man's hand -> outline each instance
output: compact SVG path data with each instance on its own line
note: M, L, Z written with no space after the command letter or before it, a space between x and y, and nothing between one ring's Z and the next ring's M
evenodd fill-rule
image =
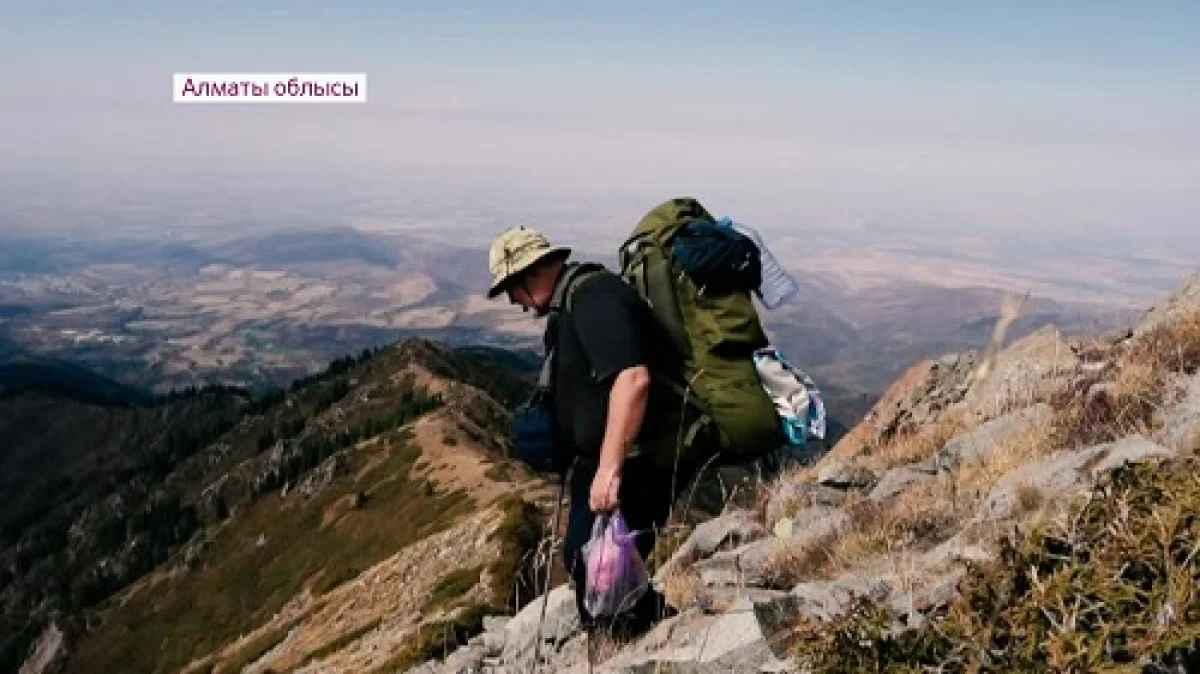
M606 469L597 470L592 482L589 502L591 510L596 513L606 513L615 510L619 505L619 493L621 480L620 469Z

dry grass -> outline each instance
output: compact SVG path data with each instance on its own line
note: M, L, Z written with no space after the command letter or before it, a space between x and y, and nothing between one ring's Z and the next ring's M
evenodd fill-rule
M979 460L967 461L954 470L910 488L890 501L880 504L859 495L850 495L846 507L851 519L847 528L808 543L783 549L769 561L767 574L786 588L806 580L832 578L839 573L880 555L932 546L949 538L973 512L974 505L1009 471L1046 454L1049 450L1053 427L1049 421L1022 429L1000 440L997 446ZM1030 512L1042 506L1042 495L1036 490L1024 490L1019 499L1021 508ZM950 433L949 427L935 434Z
M399 651L395 652L383 664L371 671L381 674L405 672L419 663L435 659L443 660L472 636L482 631L482 620L490 611L484 606L473 606L457 613L454 618L432 624L422 624Z
M859 460L859 464L877 473L902 465L926 459L934 454L951 439L969 430L973 424L963 409L947 410L936 422L922 426L914 430L900 433L886 440L874 447L868 447L865 455Z
M833 578L840 572L881 554L937 541L947 536L956 521L951 512L941 507L941 503L931 498L933 487L923 486L909 491L884 506L863 498L845 507L851 518L848 527L803 544L783 548L768 560L766 575L782 588L790 588L798 583L808 580Z
M789 480L800 484L815 483L817 480L817 469L815 464L811 465L795 466L788 468L778 476L777 481Z
M247 643L227 660L216 664L210 668L212 674L220 674L240 672L247 666L260 658L281 643L301 620L295 619L274 629L268 630Z
M750 508L755 514L757 520L769 529L776 524L769 515L771 503L775 503L777 508L776 519L780 517L792 517L798 512L815 504L812 491L805 491L807 487L817 485L817 470L813 465L791 468L774 480L758 485Z
M1200 309L1195 309L1179 316L1174 320L1164 324L1138 338L1129 352L1129 359L1152 362L1165 371L1194 371L1200 364Z
M669 604L676 609L681 611L694 606L703 606L708 596L707 589L703 581L697 572L691 568L678 567L663 575L662 592Z
M1080 447L1114 440L1136 433L1151 435L1155 412L1160 406L1165 380L1148 362L1124 362L1111 380L1093 385L1085 390L1069 390L1057 404L1059 414L1055 444L1064 447Z
M1186 314L1136 338L1119 358L1115 371L1107 381L1067 391L1054 402L1060 414L1055 444L1065 447L1076 447L1111 441L1136 433L1150 435L1156 430L1157 414L1166 403L1171 376L1178 373L1194 373L1200 366L1200 309Z
M687 540L693 531L695 526L684 523L678 523L669 521L657 530L655 546L646 562L647 572L652 575L662 569L671 558ZM680 566L689 566L697 560L694 559L682 559Z
M594 631L587 636L588 661L594 665L604 663L616 656L626 643L612 635L608 630L599 629Z
M360 626L344 633L306 656L302 666L307 666L343 649L373 631L379 628L383 618L376 618ZM229 672L239 672L242 670L230 668Z
M969 430L972 425L969 415L962 409L945 412L935 423L895 435L874 446L868 446L860 457L853 461L877 475L893 468L926 459L932 456L951 439ZM766 516L768 504L791 490L791 486L815 484L818 479L818 465L806 465L790 468L780 475L773 483L764 485L758 491L755 506L760 521L771 524ZM781 516L790 517L800 510L814 504L802 496L786 503ZM848 494L847 499L854 498Z
M952 503L956 508L965 503L971 503L985 495L1001 477L1024 464L1047 455L1056 448L1053 442L1055 427L1054 419L1026 426L998 440L991 450L978 461L967 461L952 471L947 477L953 498Z
M1033 486L1018 486L1015 509L1030 533L1007 549L1005 558L968 577L967 596L952 607L946 620L895 637L886 606L867 603L833 624L812 627L805 662L824 671L927 671L930 665L942 671L1091 671L1102 664L1129 664L1136 653L1159 663L1187 663L1181 671L1199 671L1196 599L1195 487L1194 464L1183 463L1170 470L1149 466L1118 470L1101 495L1070 517L1047 517L1062 500ZM1055 417L1000 439L980 460L963 462L954 471L912 488L884 506L863 502L854 505L850 530L779 556L775 571L789 582L828 577L882 555L899 566L924 544L974 521L966 517L1002 476L1049 453L1156 431L1160 409L1169 404L1173 378L1200 369L1200 311L1192 311L1119 347L1103 350L1114 365L1052 398ZM870 459L874 468L886 468L926 454L943 441L932 428L883 445ZM1200 451L1200 431L1184 440L1184 451Z
M896 633L890 629L891 617L886 606L862 601L846 616L830 623L804 623L793 637L797 655L812 672L917 671L970 672L1196 671L1200 664L1200 558L1197 554L1197 480L1195 463L1182 462L1170 467L1140 466L1120 468L1101 484L1096 494L1059 525L1045 525L1022 532L1003 543L999 560L971 569L960 588L964 594L917 629Z

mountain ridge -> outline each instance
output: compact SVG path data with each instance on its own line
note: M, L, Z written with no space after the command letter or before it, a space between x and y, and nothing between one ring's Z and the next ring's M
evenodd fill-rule
M5 357L0 354L0 399L33 392L103 405L127 405L146 404L154 397L149 393L94 373L86 368L68 361L25 353L18 353Z
M140 638L112 639L130 629L196 637L197 647L260 613L236 613L211 602L225 590L162 595L156 602L187 597L172 613L145 623L132 610L154 611L133 597L145 581L183 587L243 583L243 597L261 596L265 606L281 606L286 596L237 580L261 570L249 564L239 531L255 522L314 522L298 527L317 545L332 546L327 559L310 558L298 548L276 555L283 567L266 566L262 581L292 587L323 567L334 566L310 580L330 591L387 557L406 540L421 541L472 513L481 514L498 533L487 547L494 559L475 599L502 608L519 575L516 564L529 540L524 532L541 515L533 503L544 498L540 480L505 458L506 413L528 386L527 380L489 361L424 340L414 339L334 361L325 371L294 382L290 388L257 401L222 387L182 392L146 406L110 410L79 401L61 402L24 394L0 402L0 417L15 422L58 411L60 428L5 433L15 441L5 459L23 467L21 483L0 482L9 516L0 562L7 580L0 595L7 635L0 650L5 670L20 663L37 630L51 622L64 632L64 652L85 654L78 658L56 659L63 671L111 671L116 662L140 672L162 667L130 649ZM54 434L71 436L70 419L89 425L104 417L113 437L93 434L89 452L59 445L76 462L37 478L49 465L35 451L53 443ZM204 638L186 625L194 614L211 627ZM36 504L54 498L59 509L44 512ZM145 420L156 418L161 431L147 435ZM412 513L398 522L388 514L389 507ZM279 511L265 505L274 500L294 504ZM64 499L68 473L75 496ZM431 570L434 584L446 567ZM202 414L189 422L188 408Z

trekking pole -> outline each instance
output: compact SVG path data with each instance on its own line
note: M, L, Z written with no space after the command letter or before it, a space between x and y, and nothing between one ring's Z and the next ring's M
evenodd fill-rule
M553 527L550 536L550 548L547 554L547 559L545 567L545 579L543 585L543 599L536 636L534 655L530 671L535 674L540 657L540 650L542 642L542 630L547 609L549 589L554 554L554 540L557 534L560 519L562 503L564 498L568 472L574 472L574 461L569 471L564 471L560 484L560 489L555 506Z

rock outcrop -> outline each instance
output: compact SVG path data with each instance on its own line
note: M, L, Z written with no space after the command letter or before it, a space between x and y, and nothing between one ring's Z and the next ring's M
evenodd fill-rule
M973 383L965 398L975 415L982 419L990 419L1015 409L1022 409L1048 398L1072 380L1081 362L1066 339L1054 326L1047 326L1015 342L999 354L989 372Z
M1156 436L1157 441L1165 446L1182 451L1194 451L1200 448L1200 374L1178 377L1173 383L1171 401L1160 413L1161 427Z
M1190 275L1174 292L1152 307L1145 315L1134 331L1135 336L1144 335L1158 327L1200 308L1200 273Z
M839 440L829 453L832 457L851 458L896 436L928 424L941 416L942 411L960 402L970 389L970 379L978 364L978 355L972 352L960 354L948 354L938 359L923 361L912 366L885 391L864 419Z

